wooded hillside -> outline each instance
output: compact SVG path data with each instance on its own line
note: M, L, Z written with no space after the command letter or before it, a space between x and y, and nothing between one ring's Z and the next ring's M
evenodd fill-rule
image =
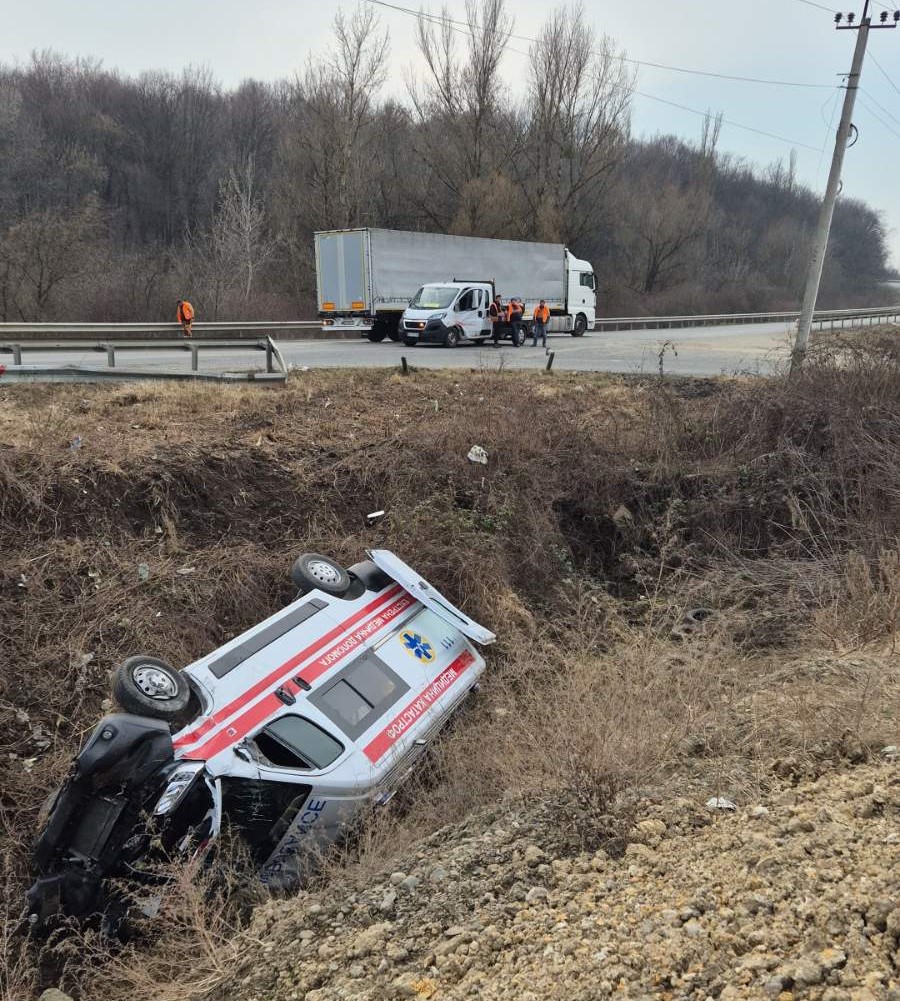
M216 82L214 68L125 77L92 61L42 53L20 68L0 67L0 320L173 318L176 298L191 297L202 319L310 317L314 309L313 230L364 225L563 242L595 265L603 314L781 309L798 306L818 203L812 192L796 182L792 159L763 168L717 152L719 121L709 118L693 143L667 136L638 141L631 136L630 109L634 78L612 39L596 36L577 7L551 13L540 35L540 60L508 49L513 20L503 0L470 0L467 27L437 18L419 21L417 66L402 102L382 96L390 55L387 33L369 7L335 17L333 50L313 56L290 82L247 81L230 92ZM887 260L883 225L876 211L859 201L844 198L838 204L820 300L825 307L875 303ZM501 82L500 67L506 59L522 67L525 95L515 99Z

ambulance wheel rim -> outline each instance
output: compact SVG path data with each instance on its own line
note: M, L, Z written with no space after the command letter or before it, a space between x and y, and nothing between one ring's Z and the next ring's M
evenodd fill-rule
M323 583L335 585L339 584L341 580L341 576L337 569L332 565L323 561L317 560L309 561L308 568L309 573L317 580Z
M154 666L139 666L133 670L132 676L137 687L147 696L154 699L163 700L174 698L178 692L177 683L167 673Z

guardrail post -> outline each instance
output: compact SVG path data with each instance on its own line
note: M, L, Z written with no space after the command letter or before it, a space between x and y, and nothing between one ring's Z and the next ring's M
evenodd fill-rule
M191 356L191 370L195 372L199 371L199 352L197 344L190 344Z
M113 368L115 367L115 348L112 344L107 344L106 347L107 357L107 361L108 367Z
M273 353L271 341L267 338L265 343L266 357L266 373L274 373L273 360Z
M22 364L21 357L21 346L18 344L13 344L13 363L17 366Z

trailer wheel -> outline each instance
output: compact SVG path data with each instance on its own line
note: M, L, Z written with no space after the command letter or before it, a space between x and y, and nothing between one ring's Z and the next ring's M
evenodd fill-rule
M444 343L446 347L453 348L459 346L460 334L459 328L453 327L448 329L445 335Z
M401 340L401 336L400 331L398 327L391 327L388 331L388 335L389 339L393 342L398 342Z
M582 337L587 329L587 317L583 314L579 313L575 319L574 326L571 332L573 337Z
M370 342L377 343L382 341L388 336L388 331L383 327L372 327L374 328L365 335Z

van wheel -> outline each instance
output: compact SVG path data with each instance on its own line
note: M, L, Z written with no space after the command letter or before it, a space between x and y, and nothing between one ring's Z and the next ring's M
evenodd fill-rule
M115 673L112 688L114 697L125 711L169 722L181 716L188 706L191 693L186 677L180 672L162 660L144 655L138 655L126 659Z
M573 337L579 337L583 336L587 329L587 317L583 314L578 314L575 319L574 326L571 333Z
M317 589L334 596L341 596L349 589L351 582L350 577L345 569L327 557L314 553L306 553L297 558L291 570L291 577L301 594Z
M459 345L460 335L459 328L454 327L449 329L446 333L444 341L445 347L454 348Z

